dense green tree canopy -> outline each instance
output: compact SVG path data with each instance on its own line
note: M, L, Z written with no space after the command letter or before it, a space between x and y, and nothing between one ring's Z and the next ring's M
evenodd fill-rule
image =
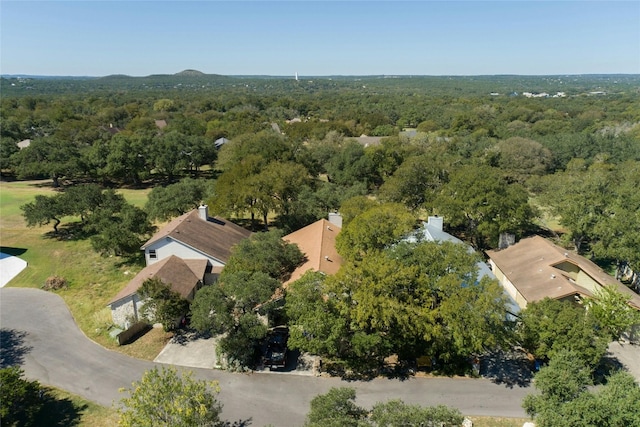
M403 205L395 203L389 203L374 206L355 217L345 225L336 240L336 248L343 257L353 260L361 259L368 253L380 251L398 241L412 230L416 222L415 217Z
M618 427L637 425L640 421L640 413L637 409L637 403L640 398L640 387L634 380L632 375L624 371L615 372L607 378L606 384L593 392L587 387L591 385L589 369L583 365L581 359L577 353L563 350L547 366L542 368L535 376L535 386L541 393L526 396L522 405L533 418L538 426L545 427L593 426Z
M523 182L531 175L543 175L549 171L553 164L552 152L537 141L520 137L511 137L498 143L495 148L497 157L496 162L499 167L508 174L511 179Z
M140 311L142 317L153 323L157 322L162 324L165 331L169 331L175 329L181 317L185 315L189 309L189 303L178 293L171 289L171 284L165 283L161 280L156 278L152 278L144 281L138 292L144 303Z
M167 220L181 215L189 211L198 207L203 201L207 199L211 191L207 182L203 180L199 180L187 177L176 183L165 186L154 187L149 194L145 205L145 209L151 219Z
M362 260L345 264L335 276L324 277L308 273L291 286L287 294L286 310L292 324L291 345L306 351L316 351L328 356L345 360L351 363L379 364L388 355L397 354L405 361L427 354L444 361L456 360L497 345L503 339L506 310L501 290L495 281L477 278L476 256L468 253L465 246L448 243L419 242L415 243L403 243L366 256Z
M242 272L259 273L263 273L274 279L283 280L304 260L304 256L296 245L287 242L282 239L282 232L275 230L267 232L255 233L248 239L245 239L236 245L223 271L223 276L230 274Z
M532 206L540 207L557 231L606 269L615 264L618 278L640 285L639 192L640 114L637 76L577 76L563 80L538 76L430 77L332 77L292 83L291 79L179 75L175 76L115 77L100 79L0 79L0 125L2 175L20 179L47 178L67 189L80 183L96 183L106 188L167 185L187 176L211 178L215 189L204 196L213 213L251 218L257 230L256 216L266 226L292 231L322 217L340 205L345 220L343 248L347 259L360 259L350 267L353 277L385 288L384 279L377 283L376 268L401 277L408 272L402 264L395 270L363 261L367 254L392 246L405 232L405 208L413 212L411 219L431 213L443 215L452 233L480 248L495 247L499 233L508 232L520 236L535 230ZM31 226L79 216L61 230L79 238L91 235L95 249L111 254L139 253L139 245L152 229L141 210L124 204L116 194L104 191L103 200L77 207L74 198L39 198L25 206L25 218ZM338 306L322 305L327 289L312 297L315 309L327 310L327 332L318 327L326 353L388 348L381 336L366 330L350 331L351 318L345 319ZM158 218L173 216L202 200L182 186L179 194L162 194ZM382 207L368 218L376 225L355 221L380 202L394 202L405 206L388 210ZM363 135L385 135L381 142L365 146L351 138ZM247 335L254 335L253 318L236 319ZM568 96L526 98L522 92L555 94L560 89ZM272 258L256 263L272 277L286 274L269 270ZM92 200L93 189L82 188L76 200ZM213 142L221 136L230 140L217 151ZM18 150L16 142L30 138L31 147ZM458 348L469 346L460 335ZM418 126L418 133L399 131Z
M459 410L442 405L430 407L423 407L419 405L409 405L400 400L392 400L384 403L380 402L375 404L371 412L370 420L375 427L384 427L407 426L414 427L434 425L445 427L452 427L461 425L464 419Z
M37 381L30 381L23 378L24 372L18 367L13 366L0 368L0 424L8 426L28 426L35 425L38 415L44 404L42 397L43 390Z
M15 153L13 160L18 177L22 179L28 179L48 177L52 179L54 187L58 187L62 178L72 179L80 175L82 167L79 163L80 157L80 149L75 143L59 139L55 137L45 137L32 140L29 146Z
M593 236L595 228L599 220L603 218L614 193L613 188L615 182L612 172L612 165L602 162L595 163L589 166L583 159L575 159L570 162L565 171L546 176L542 182L543 190L542 197L545 202L560 219L560 223L568 229L570 238L578 253L582 252L582 244Z
M384 183L380 188L379 195L382 200L401 203L414 210L424 207L427 202L431 202L444 184L448 181L449 171L451 167L444 158L430 153L407 158Z
M199 331L208 332L217 335L222 334L228 326L233 323L233 318L232 314L234 303L232 299L227 297L223 288L219 286L212 285L204 287L198 291L190 307L191 317L191 326Z
M79 216L81 220L80 227L76 230L81 232L79 237L90 237L95 250L104 254L124 255L128 256L138 254L141 245L155 229L149 221L145 212L139 208L127 203L122 195L117 193L113 190L104 190L94 184L83 184L69 187L65 191L51 196L37 195L34 201L21 206L23 214L28 226L44 225L54 221L54 231L58 234L58 227L62 217L70 215Z
M434 210L439 214L445 217L451 225L463 227L468 236L477 247L496 247L500 233L512 233L518 236L522 236L531 228L534 212L528 202L528 195L525 189L517 184L509 184L498 169L483 165L469 165L458 168L451 176L450 181L445 184L432 204Z
M614 286L608 286L601 289L592 299L588 301L588 309L598 324L608 335L611 340L618 340L626 333L631 331L631 328L635 325L640 325L640 311L629 305L630 298L626 295L617 290Z
M178 372L174 367L166 368L147 370L140 380L133 383L130 389L121 390L129 394L120 400L121 406L118 410L120 416L119 425L130 427L156 426L165 427L218 426L223 425L220 416L222 408L216 397L220 390L217 382L196 380L191 372Z
M312 399L309 412L305 423L305 427L340 427L344 426L355 427L364 427L368 425L366 422L366 411L355 404L356 393L354 388L332 388L329 392L323 395L319 395Z
M463 420L462 414L457 410L443 405L431 407L423 407L419 405L409 405L400 400L392 400L385 402L377 402L369 412L355 404L356 392L352 387L331 388L326 394L316 396L311 402L310 409L305 423L305 427L333 426L338 427L346 426L363 427L383 427L406 426L410 427L431 426L450 427L459 426Z
M526 309L521 312L519 335L522 347L538 358L547 360L552 359L561 351L567 350L577 352L584 363L592 367L596 366L604 355L608 344L609 336L601 330L596 329L598 325L592 313L572 303L546 298L540 301L529 303Z
M279 232L272 231L253 235L236 246L217 283L206 286L197 293L191 306L192 324L198 331L215 334L226 334L220 340L220 348L227 358L230 367L241 369L255 366L258 361L260 342L266 336L267 328L258 315L270 315L277 307L273 297L281 284L280 280L288 275L302 259L302 255L296 246L283 241Z

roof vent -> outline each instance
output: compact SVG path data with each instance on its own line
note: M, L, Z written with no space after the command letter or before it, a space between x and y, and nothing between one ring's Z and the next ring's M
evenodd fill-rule
M324 258L326 261L332 261L328 258L330 257L325 255Z
M556 277L556 275L555 274L551 274L551 279L555 279Z

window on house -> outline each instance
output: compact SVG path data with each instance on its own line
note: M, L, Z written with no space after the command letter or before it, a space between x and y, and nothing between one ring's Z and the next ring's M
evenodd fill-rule
M152 259L157 259L157 257L156 250L149 250L149 258Z

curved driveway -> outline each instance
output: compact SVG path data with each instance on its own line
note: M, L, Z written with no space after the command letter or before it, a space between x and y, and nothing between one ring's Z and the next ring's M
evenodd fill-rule
M424 405L444 404L459 408L464 414L515 417L526 417L521 405L522 398L533 390L526 388L508 388L483 379L415 378L404 380L377 379L364 382L348 382L335 378L321 378L283 374L236 374L222 371L190 368L198 378L219 381L221 389L220 398L223 404L223 418L230 421L249 421L249 425L299 426L303 424L311 400L315 395L324 393L332 387L347 386L356 388L359 406L371 407L375 402L398 398L406 402ZM19 361L28 377L69 391L109 407L122 397L118 390L141 377L144 371L157 365L152 362L141 361L103 348L85 337L74 322L64 301L56 294L34 289L2 288L0 292L0 323L3 341L0 345L4 361Z

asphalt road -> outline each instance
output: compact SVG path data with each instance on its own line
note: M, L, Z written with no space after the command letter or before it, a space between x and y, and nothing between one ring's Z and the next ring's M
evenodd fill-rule
M322 378L284 374L236 374L222 371L190 368L198 378L218 380L221 388L220 399L224 406L222 417L231 422L245 422L244 425L261 426L268 424L285 427L302 425L311 400L315 395L327 392L332 387L347 386L357 388L357 404L370 408L374 403L391 399L401 399L407 403L426 405L443 404L458 408L466 415L489 415L511 417L526 417L521 405L523 397L533 390L529 387L499 385L487 379L416 378L404 380L378 379L360 382L348 382L335 378ZM123 395L118 390L123 387L128 387L142 376L143 372L157 364L131 358L103 348L85 337L74 322L64 301L55 294L33 289L1 288L0 293L1 358L3 365L16 363L21 364L27 377L69 391L106 406L116 405Z

